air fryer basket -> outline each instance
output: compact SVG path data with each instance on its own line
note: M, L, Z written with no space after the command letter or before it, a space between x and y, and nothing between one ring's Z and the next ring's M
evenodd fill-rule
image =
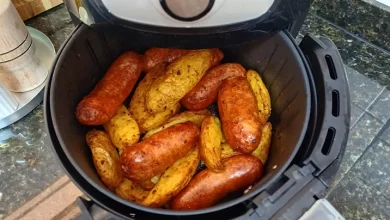
M124 200L118 197L104 186L97 174L93 165L91 153L85 141L85 133L92 128L82 125L75 119L75 109L79 101L93 89L97 82L103 75L115 58L125 51L134 50L141 53L146 49L152 47L169 47L192 48L196 47L196 42L158 42L151 40L145 35L140 32L132 31L118 31L117 27L105 26L104 33L80 24L58 54L57 63L53 68L48 98L50 103L50 115L52 119L55 135L58 139L58 145L54 140L54 147L59 149L65 153L66 157L59 155L61 161L69 161L78 174L67 173L77 183L77 179L73 175L84 178L86 182L103 194L119 203L150 213L170 215L192 215L213 212L230 207L249 199L262 191L275 181L290 164L301 145L307 129L310 112L310 88L305 64L297 49L295 42L286 32L279 32L271 36L246 43L236 46L221 48L226 56L223 62L238 62L248 69L255 69L260 73L270 93L272 101L272 113L271 120L274 130L269 158L266 167L266 176L247 194L207 209L188 212L178 212L169 210L148 208ZM207 37L201 37L198 41L207 41ZM78 183L82 190L87 191L82 184ZM98 201L99 205L105 201ZM208 43L213 46L213 41Z

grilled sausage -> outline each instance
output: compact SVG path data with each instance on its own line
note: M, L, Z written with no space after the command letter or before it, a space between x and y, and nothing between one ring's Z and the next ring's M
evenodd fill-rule
M76 117L80 123L87 125L100 125L109 121L117 111L124 100L128 97L139 77L143 67L143 61L141 56L134 52L129 51L123 54L118 58L114 62L109 68L105 75L98 83L91 93L82 100L78 105L76 111Z
M151 69L158 64L165 62L171 62L176 59L188 53L190 51L188 50L177 49L159 48L151 48L146 51L144 55L144 63L145 63L144 67L144 71L147 72Z
M186 155L190 150L194 148L199 139L200 130L193 122L186 122L184 123L175 125L153 135L129 148L126 148L121 155L121 162L125 177L136 182L141 182L150 179L158 174L162 173L177 160Z
M218 100L218 106L222 124L224 134L229 144L233 149L242 153L250 153L258 147L261 137L261 129L262 127L259 118L255 96L246 78L242 77L238 77L236 78L231 78L227 79L223 82L219 91Z
M198 110L205 109L215 101L217 100L218 90L223 80L232 77L239 77L237 76L245 77L246 70L239 64L235 63L227 63L211 68L206 74L194 88L181 100L181 104L188 109L193 110Z
M261 178L263 170L263 165L259 159L251 155L237 155L239 156L234 156L224 161L223 163L225 170L221 172L214 172L209 169L208 168L198 173L182 191L172 200L171 207L174 210L195 210L209 207L215 204L230 193L244 189L256 183Z

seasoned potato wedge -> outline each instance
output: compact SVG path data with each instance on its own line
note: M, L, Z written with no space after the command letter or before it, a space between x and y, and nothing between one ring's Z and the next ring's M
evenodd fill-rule
M167 122L167 123L161 126L146 133L143 139L145 139L156 133L174 125L185 122L190 121L194 123L199 127L201 127L202 122L204 118L211 114L211 112L207 109L203 110L195 111L185 111L174 116L170 119Z
M141 182L139 184L142 188L146 190L150 190L156 185L159 180L161 176L161 174L154 176L152 179Z
M87 133L86 138L87 143L90 148L92 153L93 161L95 167L102 181L110 190L114 190L121 184L122 180L122 174L120 162L119 157L117 151L111 142L109 135L106 132L97 130L92 130Z
M145 190L139 185L125 178L124 178L123 182L120 184L118 188L116 188L115 193L122 198L127 200L130 201L135 202L139 204L143 203L142 202L147 196L149 192L150 191Z
M265 85L260 76L257 72L253 70L249 70L247 73L247 79L255 95L257 101L257 105L258 107L260 120L262 124L265 124L271 114L271 101L269 93Z
M208 116L203 120L201 129L200 138L200 154L202 159L205 163L208 168L215 172L219 172L223 170L223 166L221 162L221 145L224 140L223 134L221 128L221 122L217 117L213 116Z
M266 123L262 130L262 135L261 140L259 146L252 154L253 155L260 159L262 161L263 165L265 165L268 158L268 155L271 142L272 134L272 127L271 123Z
M221 146L221 159L223 160L229 158L233 156L239 155L242 153L233 150L229 144L225 143L224 142Z
M150 192L146 198L143 202L143 205L151 207L161 207L182 190L190 181L192 177L195 173L198 165L200 161L199 154L199 149L200 148L196 147L185 156L178 160L166 170L154 188Z
M174 115L179 112L180 108L180 105L178 104L169 109L164 110L164 111L153 114L152 114L146 119L141 123L143 133L147 132L153 129L157 128L165 123Z
M201 79L209 68L217 64L222 59L223 55L219 49L207 49L201 50L192 51L172 62L167 68L163 75L159 76L152 84L146 96L146 106L150 113L155 113L160 111L163 109L171 108L177 104Z
M111 120L103 125L105 129L109 135L113 144L118 148L120 153L122 152L124 148L132 145L138 142L140 137L140 133L137 122L135 120L130 114L125 106L121 105L114 117L110 119Z
M159 126L163 124L170 118L179 111L180 105L178 104L166 109L161 109L157 112L153 114L149 113L147 109L146 110L145 99L146 95L149 90L151 85L159 76L164 74L168 63L160 63L150 70L139 84L135 91L130 103L129 111L134 118L138 124L141 133L144 133Z

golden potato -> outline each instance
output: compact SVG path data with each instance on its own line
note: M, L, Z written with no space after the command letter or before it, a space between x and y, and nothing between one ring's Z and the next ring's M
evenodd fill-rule
M195 173L198 165L200 161L199 154L199 149L200 148L196 147L185 156L178 160L165 171L156 185L150 192L146 198L143 202L143 205L151 207L161 207L182 190L189 182Z
M140 126L142 129L143 133L147 132L160 126L167 122L167 120L171 118L174 115L179 112L180 108L180 107L179 103L171 108L164 110L164 111L153 114L152 114L141 123Z
M166 109L162 109L154 114L149 113L147 109L146 110L145 99L146 95L149 90L152 83L161 75L165 72L168 63L160 63L150 70L142 80L137 87L133 96L130 102L129 111L134 118L138 124L141 133L145 133L145 132L160 126L166 122L170 118L179 111L180 105L178 104Z
M104 128L108 133L110 137L113 144L118 148L120 153L122 152L124 148L132 145L138 142L140 137L140 133L137 122L135 120L130 114L125 106L121 105L117 112L110 121L104 124Z
M221 159L223 160L229 158L233 156L239 155L242 153L233 150L229 144L225 143L224 142L221 146Z
M121 184L122 180L122 173L121 166L119 158L117 151L111 142L109 135L106 132L97 130L92 130L87 133L86 138L87 143L90 148L92 153L93 161L95 167L102 181L110 190L114 190Z
M271 142L272 134L272 127L271 123L266 123L262 130L262 135L261 140L259 146L252 154L253 155L260 159L262 161L263 165L265 165L268 158L268 155Z
M158 77L152 84L146 96L146 105L149 112L154 113L161 111L162 109L171 108L177 104L201 79L209 68L217 64L222 59L223 55L219 49L207 49L201 50L192 51L177 59L168 66L164 74Z
M124 179L123 181L115 191L116 194L122 198L127 200L130 201L135 202L139 204L143 203L142 202L147 196L149 192L150 191L145 190L139 185L125 178Z
M161 126L146 133L143 139L145 139L156 133L174 125L185 122L190 121L194 123L199 127L201 127L202 122L204 118L211 114L211 112L207 109L203 110L195 111L185 111L174 116L170 119L167 122L167 123Z
M271 101L269 93L259 74L255 71L250 69L247 73L247 79L255 95L257 101L257 105L258 107L260 120L262 124L265 124L271 114Z
M213 116L208 116L203 120L201 128L200 139L200 154L202 159L208 168L214 171L219 172L223 170L223 166L221 162L221 145L224 141L224 139L221 128L221 123L217 117Z
M146 190L150 190L156 185L159 180L161 176L161 174L159 174L152 178L152 179L141 182L139 184L142 188Z

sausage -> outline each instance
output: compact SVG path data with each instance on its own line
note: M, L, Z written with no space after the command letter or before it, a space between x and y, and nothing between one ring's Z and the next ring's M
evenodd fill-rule
M178 49L158 48L150 48L145 52L144 57L144 63L145 63L144 67L144 71L147 72L151 69L158 64L165 62L171 62L180 57L188 53L190 51L188 50Z
M130 51L119 56L109 68L105 75L98 83L91 93L82 99L82 100L78 105L76 111L76 117L80 123L87 125L101 125L109 121L117 111L123 102L128 97L139 77L143 67L143 61L142 56L134 52Z
M205 109L215 101L217 100L218 90L223 80L232 77L239 77L237 76L245 77L246 70L238 63L227 63L220 65L216 66L209 70L206 74L194 88L181 100L181 104L188 109L193 110L198 110Z
M262 126L260 122L255 96L246 78L242 77L238 77L236 78L229 78L222 83L218 96L218 106L222 124L223 132L229 144L233 149L242 153L250 153L258 147L261 137L261 132Z
M177 160L186 155L189 151L193 149L198 141L200 132L198 127L193 122L186 122L184 123L175 125L153 135L129 148L126 148L121 155L121 162L125 177L136 182L140 182L148 180L157 175L162 173Z
M236 191L243 190L259 181L263 172L263 165L259 159L251 155L239 155L226 159L223 163L225 170L221 172L214 172L207 168L208 169L203 170L193 177L189 184L172 200L171 207L174 210L195 210L209 207L214 205L223 198L229 194Z

